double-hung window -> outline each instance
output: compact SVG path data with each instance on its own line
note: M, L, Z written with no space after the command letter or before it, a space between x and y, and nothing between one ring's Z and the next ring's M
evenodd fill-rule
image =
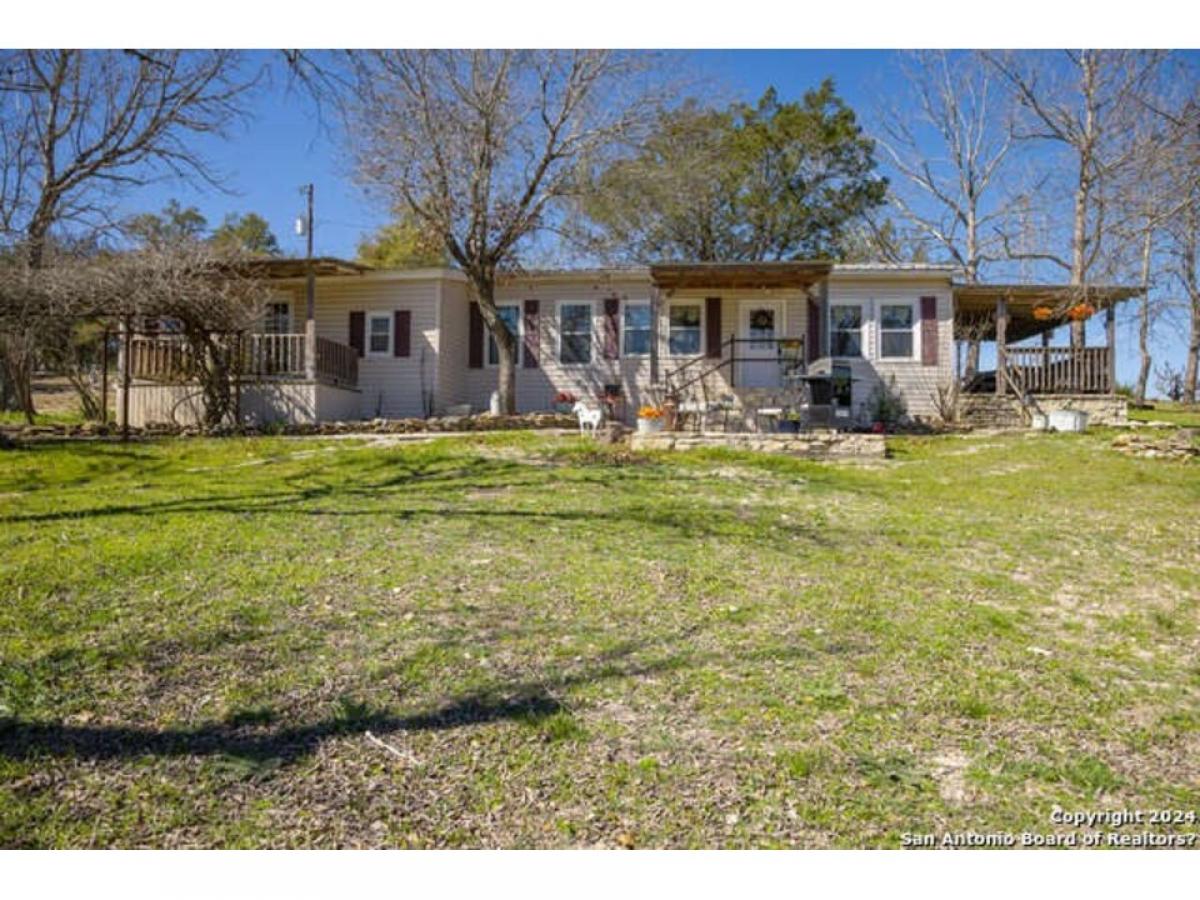
M392 347L392 329L393 315L389 313L370 313L367 318L367 350L369 355L389 355Z
M652 331L651 308L648 303L625 303L623 310L623 344L622 351L624 356L638 356L647 355L651 352Z
M290 308L290 303L285 302L271 302L266 304L264 312L263 331L267 334L285 334L290 332L291 323Z
M668 347L670 355L695 355L701 353L701 305L697 303L674 303L669 307L669 324Z
M914 310L912 304L889 304L885 303L880 305L880 358L894 358L911 359L914 354Z
M830 355L834 357L862 357L862 327L863 323L862 306L857 304L830 304Z
M503 323L516 342L516 351L515 358L516 364L520 366L521 350L520 307L516 305L497 305L497 311L498 317ZM487 348L487 361L489 366L499 366L498 346L494 336L489 330L486 336Z
M593 311L591 303L565 303L559 305L559 328L560 336L559 359L562 364L589 364L592 359L592 345Z

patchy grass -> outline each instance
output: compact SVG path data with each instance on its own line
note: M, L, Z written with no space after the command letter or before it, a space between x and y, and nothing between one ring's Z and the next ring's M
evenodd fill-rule
M1167 401L1155 400L1152 408L1140 409L1131 406L1129 410L1129 419L1139 421L1151 421L1166 422L1184 427L1200 427L1200 406L1174 403Z
M0 844L7 846L897 846L903 831L1052 829L1052 807L1200 808L1200 579L1200 466L1123 457L1102 434L895 439L887 463L845 467L725 452L645 456L520 434L402 446L276 439L41 446L0 454Z

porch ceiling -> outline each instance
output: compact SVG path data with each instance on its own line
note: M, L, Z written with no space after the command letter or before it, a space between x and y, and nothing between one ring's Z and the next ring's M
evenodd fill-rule
M953 288L955 302L955 338L972 337L992 341L995 337L995 316L997 300L1006 299L1008 312L1007 341L1013 343L1066 324L1065 310L1073 304L1086 301L1103 308L1138 295L1141 291L1137 287L1121 285L1091 285L1087 286L1034 284L957 284ZM1033 308L1048 305L1056 315L1048 320L1034 318ZM972 326L985 320L986 325L981 332Z
M789 287L806 288L826 277L832 269L832 264L824 261L782 261L777 262L715 263L667 263L650 266L650 274L655 285L666 290L688 289L779 288Z

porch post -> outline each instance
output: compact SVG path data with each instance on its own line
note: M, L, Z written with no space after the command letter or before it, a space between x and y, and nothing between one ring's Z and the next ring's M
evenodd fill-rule
M660 314L661 305L660 298L660 289L655 285L651 290L650 301L651 322L650 373L651 384L657 386L660 378L659 366Z
M1052 392L1049 384L1050 378L1050 371L1049 354L1051 331L1047 330L1042 332L1041 338L1042 350L1042 389L1048 392Z
M1116 334L1115 317L1115 307L1114 302L1110 302L1106 309L1106 318L1105 323L1107 351L1107 393L1114 393L1116 389L1116 366L1115 343Z
M999 297L996 304L996 324L995 328L996 342L996 377L995 394L1002 397L1006 392L1007 386L1007 370L1006 347L1008 310L1007 298Z
M316 327L315 320L310 313L305 324L305 339L304 343L305 351L305 380L311 382L315 382L317 375L316 344Z

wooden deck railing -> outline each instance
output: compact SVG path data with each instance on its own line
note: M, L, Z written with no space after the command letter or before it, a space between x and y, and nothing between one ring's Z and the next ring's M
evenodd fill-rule
M1077 348L1065 347L1028 347L1018 348L1009 346L1006 350L1007 366L1014 379L1026 392L1036 394L1065 393L1110 393L1115 389L1111 379L1110 348L1106 346Z
M358 373L358 352L355 348L318 336L316 340L316 368L318 379L326 380L337 386L357 387Z
M233 348L231 363L244 379L261 379L302 380L310 377L308 341L304 333L283 334L242 334L222 335L218 342L224 349ZM181 334L134 335L130 342L130 373L133 378L160 381L186 381L193 371L190 345ZM315 340L313 373L318 381L344 387L356 387L358 375L358 350L318 336Z

